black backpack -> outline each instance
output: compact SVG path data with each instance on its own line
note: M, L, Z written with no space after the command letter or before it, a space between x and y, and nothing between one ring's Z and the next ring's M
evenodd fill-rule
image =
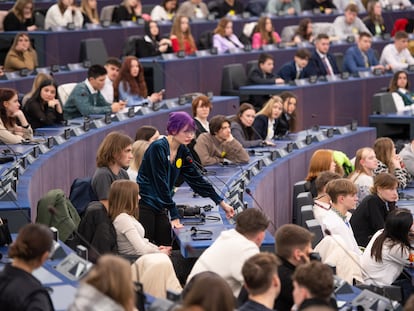
M89 203L93 201L98 201L98 199L94 191L93 191L91 182L92 178L87 177L85 178L76 178L73 182L71 186L69 198L75 208L80 216L83 215Z

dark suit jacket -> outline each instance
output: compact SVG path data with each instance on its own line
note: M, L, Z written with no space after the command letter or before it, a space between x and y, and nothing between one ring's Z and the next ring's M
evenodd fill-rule
M307 67L306 68L310 75L322 76L326 76L327 74L323 61L319 55L316 51L314 51L310 59ZM335 74L341 73L340 72L337 65L335 57L332 54L328 53L326 57L327 57L334 73Z
M280 69L277 75L281 78L287 82L295 80L297 72L295 63L294 61L290 61L290 62L284 64ZM306 66L301 72L299 78L299 79L308 78L310 75L307 70Z
M303 11L317 9L324 8L322 9L329 8L336 9L336 6L334 5L332 0L327 0L320 3L315 0L308 0L304 2L304 5L302 9Z
M370 66L374 66L378 65L378 61L374 53L374 50L370 48L367 52L367 56L370 67L366 68L365 66L364 57L359 49L355 44L355 46L348 48L344 55L343 70L345 72L355 73L361 71L371 71Z
M371 19L368 18L370 17L367 17L363 19L364 24L365 24L371 33L371 34L375 36L376 35L375 26L375 25ZM387 32L385 24L381 24L383 25L380 25L381 31L381 35Z
M272 73L269 74L262 71L257 67L255 67L249 72L247 82L248 85L272 84L276 84L275 83L276 76ZM250 99L250 103L254 106L256 111L259 111L262 107L265 102L269 99L269 95L251 95L249 101Z
M268 117L264 115L257 115L254 120L253 127L255 130L255 138L265 140L267 135L268 125ZM285 135L289 128L289 124L286 119L283 113L280 118L276 119L273 127L274 133L274 137L282 136Z

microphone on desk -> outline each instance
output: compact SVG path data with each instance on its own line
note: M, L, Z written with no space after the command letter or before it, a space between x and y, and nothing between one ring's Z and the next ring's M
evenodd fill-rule
M250 188L246 188L245 191L252 199L258 208L265 214L266 214L260 203L256 200L255 195L254 197ZM268 217L270 224L271 224L274 231L275 233L277 229L273 221Z

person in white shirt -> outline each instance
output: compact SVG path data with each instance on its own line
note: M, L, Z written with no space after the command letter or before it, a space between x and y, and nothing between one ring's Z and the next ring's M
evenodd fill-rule
M404 31L397 31L394 37L394 43L391 43L385 46L382 52L380 59L380 64L385 66L387 65L395 72L399 70L403 70L407 69L409 65L414 65L414 59L411 55L408 49L408 34Z
M270 222L265 214L256 208L248 208L242 212L237 216L235 229L226 230L220 233L219 237L215 240L211 246L206 249L198 259L192 269L187 279L187 283L195 275L204 271L211 271L216 273L225 279L232 289L234 296L238 297L240 291L243 285L242 267L245 261L252 256L260 252L259 248L263 241L265 236L265 232Z
M107 102L112 103L114 100L114 92L113 83L117 77L118 77L121 66L121 62L116 58L110 57L112 58L108 58L104 66L107 72L107 73L104 86L102 90L101 91L102 96L104 97Z
M358 255L358 256L362 254L355 239L352 228L349 222L351 214L348 210L355 209L358 198L357 195L357 188L350 180L342 178L341 179L331 180L326 186L326 193L331 197L331 208L325 216L321 225L324 233L326 228L334 236L340 236L344 242L344 244L349 251Z
M175 15L175 13L177 9L177 0L163 0L161 4L162 5L157 5L152 9L151 14L151 20L156 21L172 21Z
M413 176L414 176L414 138L412 138L410 142L404 145L403 149L401 150L399 154L403 161L408 172Z
M405 266L410 265L411 251L411 236L413 229L413 217L410 210L403 208L398 208L389 213L385 223L385 228L380 230L372 237L361 258L361 263L364 283L379 286L385 286L390 285L399 277Z
M337 10L341 11L345 11L347 6L350 4L355 4L358 8L359 12L364 13L362 12L366 12L366 10L361 0L333 0L333 4L336 6Z
M392 93L392 97L397 111L410 111L414 108L413 103L414 105L414 94L410 90L410 84L407 72L403 70L401 70L394 73L393 78L391 79L388 91Z
M45 22L44 29L51 29L59 27L66 27L73 22L75 28L81 28L83 25L83 16L80 8L75 6L74 0L58 0L56 4L52 5L47 11L45 18Z
M148 148L150 144L150 142L145 140L138 140L134 142L132 146L132 150L133 158L128 169L127 170L128 175L130 180L136 182L137 177L139 169L141 165L143 157L145 152Z
M356 153L355 164L355 171L348 178L357 186L358 192L358 204L367 196L371 193L371 188L374 184L374 171L378 165L378 161L375 152L372 148L366 147L358 149Z
M411 7L414 5L408 0L379 0L380 3L383 8L387 8L391 6L391 7L394 11L395 9L399 10Z
M366 26L358 16L359 10L356 4L350 3L352 4L347 5L344 12L344 15L338 17L333 21L334 36L339 39L343 40L350 36L358 36L358 34L362 32L371 33Z

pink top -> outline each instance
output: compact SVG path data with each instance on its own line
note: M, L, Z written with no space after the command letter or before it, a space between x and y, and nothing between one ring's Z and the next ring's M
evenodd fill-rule
M260 32L255 32L252 38L252 47L253 49L257 49L261 48L262 45L265 45L269 43L263 40L262 40ZM275 37L275 43L277 43L281 42L281 39L278 33L277 32L273 32L273 36Z

